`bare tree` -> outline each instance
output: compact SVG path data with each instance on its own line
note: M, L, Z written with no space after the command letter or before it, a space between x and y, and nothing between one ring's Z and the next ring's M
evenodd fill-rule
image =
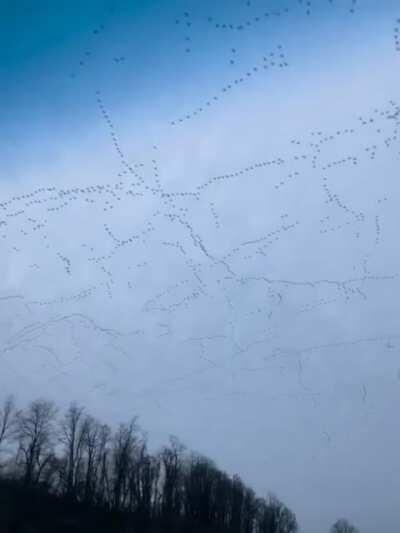
M214 486L216 482L216 478L215 473L216 469L214 464L209 459L193 453L185 465L184 476L184 501L185 517L199 521L203 524L209 524L213 522L215 512L214 495Z
M98 473L97 486L95 493L96 503L103 506L109 506L111 501L111 494L110 471L111 467L110 462L111 453L112 433L111 428L105 424L101 424L99 429L97 453L96 458L97 469Z
M253 533L255 525L257 512L257 506L256 497L254 491L250 488L245 488L243 507L243 533Z
M30 484L39 482L43 473L47 466L50 466L54 456L54 422L57 411L53 402L41 399L31 402L27 409L18 411L16 417L16 431L15 433L18 444L17 461L18 466L22 468L22 476L25 483Z
M163 483L161 509L162 515L167 521L174 517L179 517L182 509L182 481L183 453L185 448L176 437L171 436L169 446L165 446L160 453L160 458L162 469L162 474Z
M296 533L298 530L298 526L296 517L293 512L286 507L275 495L269 495L267 502L264 500L260 500L260 513L258 521L258 529L259 533Z
M331 533L359 533L359 530L346 519L342 518L335 522L331 528Z
M146 439L144 436L137 444L133 462L131 466L129 484L129 510L133 511L142 523L147 523L153 514L157 500L158 492L158 485L160 465L159 461L148 453Z
M95 501L96 491L98 484L99 475L103 450L105 444L104 437L105 437L104 428L96 419L89 415L85 417L84 426L84 439L83 443L84 449L84 484L83 499L88 503L92 503Z
M229 526L231 513L231 488L232 482L228 475L224 472L217 470L215 473L215 478L213 490L214 494L214 508L215 522L220 529L224 529Z
M12 435L16 420L15 415L16 413L14 400L13 396L9 395L4 401L3 405L0 409L0 452L3 445L9 440Z
M242 521L242 515L244 496L244 492L245 488L242 481L238 475L234 475L232 480L231 495L231 530L236 533L241 531Z
M130 471L132 467L135 448L138 440L137 432L138 430L137 419L135 418L128 424L120 424L114 438L112 453L113 480L112 485L112 505L115 510L123 509L126 505L128 500Z
M64 459L61 473L63 488L63 492L72 498L77 498L77 485L80 480L82 461L82 457L86 426L84 422L84 408L72 403L67 410L60 424L60 434L59 438L64 447Z

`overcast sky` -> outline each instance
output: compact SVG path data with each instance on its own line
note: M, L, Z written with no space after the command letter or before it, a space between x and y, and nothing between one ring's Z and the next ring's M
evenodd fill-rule
M63 405L74 399L111 424L138 414L154 448L175 433L186 445L214 458L221 468L237 473L262 496L272 490L294 510L305 533L325 532L336 519L345 515L365 533L398 533L400 520L399 402L400 398L400 258L399 245L400 10L395 0L230 1L21 1L2 2L0 29L1 163L0 186L0 396L13 392L21 404L43 394Z

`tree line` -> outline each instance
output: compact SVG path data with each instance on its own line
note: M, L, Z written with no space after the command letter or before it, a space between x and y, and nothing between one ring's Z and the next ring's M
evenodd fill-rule
M150 453L146 437L136 417L114 429L93 417L80 405L73 403L61 414L53 402L45 399L34 400L25 409L18 409L12 397L8 397L0 409L0 480L12 479L28 489L38 488L65 501L83 505L89 508L124 516L130 528L124 531L192 531L242 533L297 533L298 525L295 514L274 495L261 498L236 475L232 476L221 470L207 457L188 451L176 437L170 437L168 444L155 453ZM340 529L340 520L334 532L356 533L355 529Z

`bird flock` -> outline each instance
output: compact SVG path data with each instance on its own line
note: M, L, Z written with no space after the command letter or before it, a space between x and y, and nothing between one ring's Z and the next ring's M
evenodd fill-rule
M389 161L399 165L400 101L391 100L369 108L364 105L349 117L341 117L341 127L308 131L301 137L287 132L282 150L270 151L267 132L264 152L248 150L245 164L225 157L217 172L187 168L184 179L171 179L168 155L161 144L153 144L140 160L134 162L118 129L118 119L106 91L98 86L93 92L93 104L97 114L99 131L107 135L109 150L116 156L115 175L102 178L79 176L75 183L47 185L0 198L0 252L3 259L3 285L0 289L0 366L32 387L36 380L65 387L79 375L91 391L116 396L128 369L135 384L132 395L151 395L199 376L221 373L234 379L275 368L284 377L294 371L297 389L286 391L284 386L274 397L303 395L316 402L323 392L306 384L307 363L328 351L361 349L386 350L397 347L400 335L389 327L383 333L324 340L317 335L299 346L298 330L307 332L336 313L362 313L380 293L389 294L398 287L399 273L390 262L380 261L393 239L393 222L387 214L396 210L394 179L380 170ZM283 42L258 50L259 61L246 63L243 47L256 31L269 31L291 17L319 17L317 2L299 0L279 9L261 10L259 2L242 2L238 13L225 18L215 13L182 11L170 25L171 33L182 35L182 56L194 58L199 45L198 27L227 40L223 59L227 82L214 81L215 90L190 105L172 111L167 127L176 135L185 135L185 128L196 131L196 120L205 120L227 103L234 92L237 99L245 98L250 83L279 79L282 71L290 72L293 63ZM163 353L193 353L195 365L160 363L160 372L143 382L141 357L156 365ZM90 29L93 50L84 50L69 77L79 84L79 74L96 55L96 43L108 29L106 22ZM343 11L355 25L362 1L346 0ZM129 67L130 53L128 49L109 58L116 68ZM395 51L400 51L400 19L396 19L393 34ZM364 404L369 398L364 383L359 390ZM337 9L335 0L326 0L325 9ZM218 397L218 390L206 393L207 399ZM330 252L330 260L324 261L323 254Z

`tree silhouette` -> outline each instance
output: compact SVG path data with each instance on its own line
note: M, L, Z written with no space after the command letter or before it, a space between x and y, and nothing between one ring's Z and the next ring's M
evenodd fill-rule
M359 533L359 530L346 519L342 518L341 518L332 525L330 532L333 533Z
M0 453L4 445L10 438L15 427L16 417L15 419L16 412L15 408L14 399L12 396L8 396L5 400L0 410ZM0 461L0 468L2 465Z
M82 462L83 450L85 439L85 434L87 430L84 420L84 409L74 403L69 406L60 424L60 435L59 439L64 447L64 460L60 466L60 476L62 480L64 492L70 497L76 496L77 488L80 481L80 477L82 473Z
M38 507L46 508L47 521L55 520L52 510L59 501L59 514L77 512L80 518L76 518L75 530L81 530L84 520L92 523L97 513L102 513L101 526L85 526L85 531L147 531L151 533L167 532L242 533L295 533L297 529L296 516L272 494L266 499L257 498L253 490L245 485L238 475L231 476L219 469L214 462L200 454L188 452L183 444L175 437L170 437L169 442L158 453L152 454L148 451L147 440L135 418L118 426L115 431L85 412L83 407L73 402L58 420L58 411L52 402L42 399L31 402L26 409L16 410L13 400L9 396L0 411L0 445L7 442L12 459L6 463L15 466L8 469L8 481L18 485L7 485L5 494L10 494L10 487L21 487L22 492L15 492L36 517ZM354 529L334 529L333 533L356 533ZM0 477L0 491L6 480L4 468ZM62 531L63 525L58 523L49 530ZM39 531L48 531L41 526ZM68 531L75 529L70 525Z
M259 526L258 533L294 533L298 531L298 526L296 518L293 512L288 509L275 495L269 495L267 502L263 500L259 502Z
M28 485L39 482L46 468L51 466L54 455L54 450L55 432L54 423L57 411L55 405L50 401L39 399L31 403L26 410L21 410L16 413L16 436L18 444L18 449L16 459L17 466L22 469L23 475L24 483Z

